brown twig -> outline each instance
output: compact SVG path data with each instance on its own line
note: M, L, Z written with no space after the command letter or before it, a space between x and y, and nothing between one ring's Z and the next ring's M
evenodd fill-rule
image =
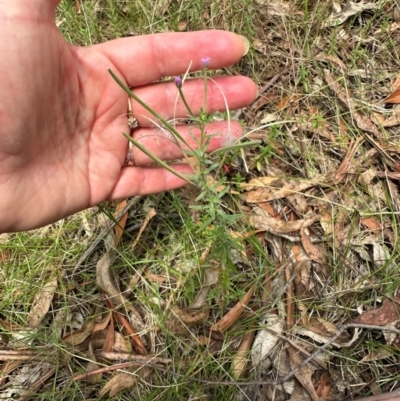
M45 353L33 350L16 351L8 350L0 350L0 361L33 361L31 360L38 361L43 361L51 357L50 353Z
M385 393L372 396L369 396L361 398L354 399L353 401L399 401L400 399L400 390L395 390L397 391Z
M102 368L76 376L72 379L75 381L81 380L89 377L95 375L102 373L105 373L121 369L125 369L133 367L137 367L140 368L144 366L161 369L160 368L163 366L159 365L153 364L148 364L144 365L140 363L132 361L130 362L126 362Z
M173 362L173 360L169 358L164 358L153 355L133 355L129 353L114 352L96 351L95 353L96 357L100 357L101 358L115 361L119 360L119 361L123 360L128 361L134 361L141 364L153 363L156 364L163 364L165 365Z
M147 353L145 348L141 340L134 330L129 322L122 313L115 310L115 307L111 301L106 296L105 300L108 308L113 311L113 315L115 318L121 325L129 337L132 345L137 352L141 355L146 355Z

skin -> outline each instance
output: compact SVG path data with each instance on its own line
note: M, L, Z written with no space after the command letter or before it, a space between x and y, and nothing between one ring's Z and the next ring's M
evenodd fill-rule
M123 166L129 143L121 132L129 132L127 117L128 97L112 78L106 69L111 69L143 100L167 119L187 117L187 111L180 102L176 103L177 90L173 82L154 82L162 78L185 73L190 63L192 71L201 69L201 58L210 57L210 69L221 68L235 63L244 55L245 47L242 38L232 33L221 31L207 31L187 33L170 33L120 39L88 47L71 46L62 37L55 25L55 9L59 0L0 0L0 185L0 232L20 231L42 226L104 201L174 189L184 185L183 181L162 168L152 166L148 157L135 148L134 153L135 166ZM255 100L256 87L250 79L237 76L216 78L216 83L209 82L207 110L225 110L224 95L231 110L243 107ZM182 157L179 147L154 128L147 112L133 101L132 108L139 125L133 136L160 158L167 160ZM219 134L210 144L210 150L217 148L242 134L240 126L232 121L229 133L227 123L212 123L206 128L209 134ZM186 81L183 90L193 111L198 113L203 101L203 85L201 80ZM191 136L192 128L182 125L177 128L191 144L195 144ZM173 166L181 172L190 172L190 166L181 163Z

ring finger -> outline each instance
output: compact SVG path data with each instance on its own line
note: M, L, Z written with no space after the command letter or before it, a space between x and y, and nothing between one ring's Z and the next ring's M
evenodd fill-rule
M183 138L188 146L179 143L166 131L162 129L146 128L139 128L134 131L133 138L146 148L150 152L162 160L170 160L181 159L183 156L183 150L188 150L198 148L201 132L198 126L182 125L176 127L177 131ZM230 144L241 137L243 130L239 122L235 121L223 121L219 122L214 122L206 125L205 132L209 140L207 151L209 152ZM152 164L155 163L151 158L137 148L133 146L132 153L134 164L140 166Z

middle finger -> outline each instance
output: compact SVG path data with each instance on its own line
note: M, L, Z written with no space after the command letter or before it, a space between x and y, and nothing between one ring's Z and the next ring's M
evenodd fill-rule
M226 104L229 110L237 109L245 106L253 102L256 96L256 87L251 79L241 76L233 77L215 77L212 81L208 79L207 90L207 113L218 111L226 111ZM190 115L179 95L178 89L173 81L167 81L134 88L134 93L144 102L163 117L168 120L176 118L185 118ZM182 90L186 100L194 114L198 115L204 103L204 79L191 79L185 81L183 85ZM154 126L155 118L144 108L132 99L132 104L133 114L141 127L149 127Z

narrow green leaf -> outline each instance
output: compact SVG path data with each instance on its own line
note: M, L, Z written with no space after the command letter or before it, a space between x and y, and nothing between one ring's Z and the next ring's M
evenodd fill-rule
M123 135L139 149L149 157L156 163L168 170L170 172L186 182L189 183L193 184L193 182L187 177L178 172L172 168L172 167L156 156L143 146L137 141L124 132Z
M190 146L174 127L160 115L154 110L150 107L144 102L128 88L112 70L108 69L109 72L114 79L123 90L138 103L161 122L171 133L175 137L177 138L190 149Z

